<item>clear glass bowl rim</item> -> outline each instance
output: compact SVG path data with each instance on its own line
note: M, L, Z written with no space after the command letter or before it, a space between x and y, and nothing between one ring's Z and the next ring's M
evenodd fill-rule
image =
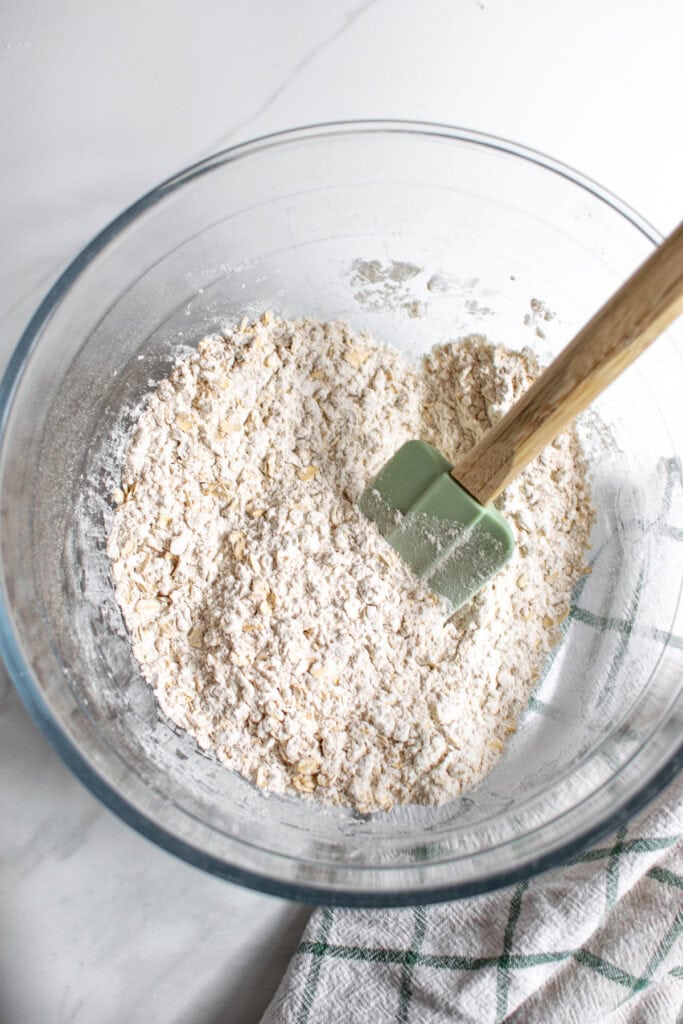
M368 892L335 891L305 884L294 884L245 870L202 851L159 826L122 797L89 763L51 714L14 635L4 579L0 588L0 655L22 702L61 758L89 790L126 823L158 845L196 867L233 882L283 898L317 904L353 906L399 906L461 898L511 885L560 865L622 824L664 789L683 766L683 741L659 771L604 820L540 857L531 856L515 868L490 873L473 881L431 888L384 890L376 896ZM4 447L7 424L16 390L41 331L55 309L93 260L146 210L177 189L220 166L268 149L320 137L389 133L443 138L490 150L496 150L548 170L591 194L625 219L656 247L664 237L644 218L622 200L581 172L536 150L497 136L443 123L393 119L364 119L317 123L266 134L217 151L168 178L132 204L107 225L76 256L51 287L29 321L10 358L0 382L0 459Z

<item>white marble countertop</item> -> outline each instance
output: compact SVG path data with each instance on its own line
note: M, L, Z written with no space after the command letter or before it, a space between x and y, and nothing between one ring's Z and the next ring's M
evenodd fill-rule
M325 0L196 0L191 4L162 0L25 2L5 5L0 16L0 118L3 178L0 196L0 356L4 361L34 305L63 264L120 209L168 174L221 146L272 130L318 121L362 117L398 117L448 122L509 137L566 161L614 191L665 232L680 220L683 149L678 128L683 97L683 7L678 0L548 3L542 0ZM0 678L0 1024L182 1024L251 1024L259 1019L297 942L309 911L208 877L151 845L104 809L65 768L32 723L3 674Z

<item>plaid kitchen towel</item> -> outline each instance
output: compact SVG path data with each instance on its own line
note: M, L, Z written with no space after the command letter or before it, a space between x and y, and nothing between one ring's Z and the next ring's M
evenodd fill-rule
M318 909L312 916L296 955L261 1024L601 1024L683 1024L683 783L679 778L649 807L607 839L560 867L510 888L442 905L380 910ZM667 459L659 463L658 511L649 525L671 546L669 568L678 588L683 544L683 493L679 460ZM649 593L638 579L628 619L602 618L588 607L585 598L573 610L573 619L585 629L610 629L616 636L614 664L622 663L639 601L653 607L663 586L672 586L672 579L655 581L655 592ZM656 641L680 656L683 677L683 615L680 608L673 630L654 630ZM535 698L530 704L530 713L547 711L546 702ZM619 523L624 536L629 524Z
M282 984L262 1024L490 1024L681 1024L683 1018L683 847L680 840L683 817L683 783L675 781L656 804L598 846L578 856L565 866L514 887L452 903L394 910L318 909L313 915Z

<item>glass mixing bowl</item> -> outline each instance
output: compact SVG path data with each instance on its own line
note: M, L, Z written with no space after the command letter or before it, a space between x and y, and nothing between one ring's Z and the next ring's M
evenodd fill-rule
M670 330L606 394L582 421L598 515L593 538L594 570L578 593L562 640L500 764L477 789L438 808L408 806L368 817L291 798L268 796L200 751L190 739L161 718L133 660L112 588L104 544L123 445L146 394L167 374L177 355L223 324L271 309L283 315L344 319L413 355L464 333L477 331L512 347L530 346L548 361L660 240L653 228L598 186L554 161L499 139L437 125L365 122L312 127L263 138L216 154L162 184L120 216L84 249L40 305L15 351L1 388L2 440L0 473L2 580L0 641L6 666L29 710L71 768L101 800L153 841L206 870L264 891L317 902L375 905L426 902L492 889L559 863L630 814L664 785L682 759L681 646L672 631L680 593L682 545L670 516L683 434L674 381L681 382L681 341Z

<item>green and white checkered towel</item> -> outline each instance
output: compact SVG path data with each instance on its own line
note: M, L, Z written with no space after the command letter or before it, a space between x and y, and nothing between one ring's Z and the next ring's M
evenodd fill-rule
M683 1024L683 782L675 780L651 806L609 838L559 868L511 888L442 905L392 910L349 910L322 908L314 912L295 957L261 1024L500 1024ZM671 548L668 567L677 569L683 544L683 494L680 463L674 458L660 463L656 528ZM621 640L614 661L623 659L634 613L628 621L602 618L581 606L574 615L585 627L615 630ZM656 629L656 641L680 652L683 673L683 615L680 610L674 633ZM645 592L638 581L634 602L656 603L657 593ZM538 699L530 710L544 709Z
M656 804L603 843L570 861L567 865L509 889L441 905L393 910L318 909L313 915L282 984L262 1024L486 1024L503 1021L518 1024L675 1024L683 1023L683 782L675 781Z

